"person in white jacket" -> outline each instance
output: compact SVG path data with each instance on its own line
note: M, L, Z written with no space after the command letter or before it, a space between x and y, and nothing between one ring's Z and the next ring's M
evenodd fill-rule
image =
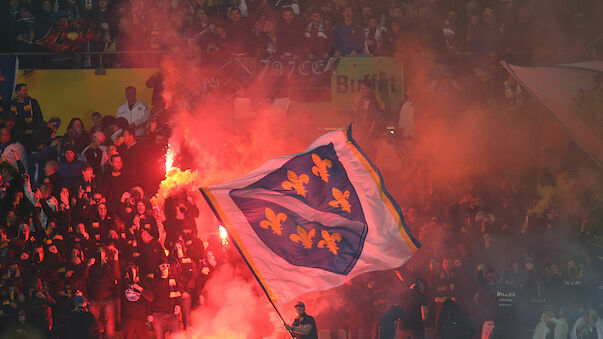
M150 116L147 105L136 97L136 88L132 86L128 86L125 90L125 94L127 101L118 108L116 114L117 118L122 117L126 119L130 125L134 127L136 136L141 136L146 133L146 129Z
M584 311L585 314L576 321L570 333L570 339L588 339L592 338L603 339L603 320L599 316L597 312L594 308L590 307Z
M550 322L552 317L551 317L550 313L543 313L541 316L540 321L537 325L533 334L532 339L546 339L549 334L551 333L551 329L549 326L549 322Z
M537 325L533 334L532 339L546 339L552 333L554 339L566 339L569 331L568 327L567 320L563 318L563 314L561 313L559 318L555 318L552 312L546 312L541 315L541 321Z

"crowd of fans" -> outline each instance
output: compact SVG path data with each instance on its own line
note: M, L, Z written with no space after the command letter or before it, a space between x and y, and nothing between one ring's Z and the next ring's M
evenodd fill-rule
M16 89L17 97L11 104L14 113L5 115L0 132L0 279L0 337L44 338L49 337L74 338L114 337L116 329L120 329L126 338L147 338L147 323L152 324L158 339L189 324L191 308L199 303L203 285L217 264L211 248L218 243L205 244L197 236L195 218L200 214L192 199L185 191L172 194L161 211L149 201L165 174L165 152L169 132L153 123L137 123L138 116L123 111L147 106L135 98L135 88L126 88L127 103L117 111L118 118L92 113L93 125L88 131L79 118L72 118L63 137L56 135L61 119L51 118L44 122L39 103L29 96L26 84L19 84ZM138 135L143 135L147 138L140 142Z
M164 50L172 48L177 40L182 49L190 49L201 54L216 53L275 60L326 59L332 56L389 56L398 55L408 58L412 55L435 54L452 62L459 57L475 55L482 56L510 57L520 62L530 62L532 58L562 61L573 60L600 47L596 16L599 9L594 1L554 1L544 8L536 1L436 1L432 0L408 1L307 0L171 0L149 1L98 0L30 1L8 0L2 2L2 18L1 51L38 52L41 47L33 43L46 36L53 25L80 19L94 23L94 36L80 51L141 51ZM79 34L87 35L80 23ZM117 58L110 63L119 64Z
M169 132L136 97L135 88L126 89L126 100L115 116L92 113L93 126L87 131L81 119L72 119L63 138L56 133L61 123L59 118L44 119L39 103L28 96L26 85L17 85L16 98L6 110L0 136L1 172L0 189L0 333L32 332L68 338L92 337L85 329L110 338L118 328L129 338L146 333L149 320L159 337L189 323L190 309L199 303L203 285L215 265L215 242L206 247L197 237L194 219L198 212L192 200L184 192L169 198L162 212L148 202L164 175L165 153ZM399 126L406 141L394 142L395 149L409 151L408 139L419 138L429 119L422 118L425 99L416 95L428 89L415 86L424 57L435 62L432 72L440 74L428 90L453 107L465 93L483 100L489 83L496 83L497 110L525 114L527 99L516 82L499 70L498 60L503 57L520 62L569 62L598 54L595 1L553 1L545 8L537 1L405 1L389 2L265 0L161 1L155 4L138 0L3 1L0 40L1 51L40 51L32 42L44 36L53 24L81 18L95 23L95 35L85 48L91 51L141 51L169 49L178 40L194 54L221 56L232 55L284 61L328 59L334 56L394 56L403 58L408 86ZM422 202L404 210L405 220L424 247L400 270L365 274L340 289L351 303L386 310L392 303L391 292L409 288L396 302L402 305L399 328L409 337L576 339L602 338L603 271L600 228L603 212L600 192L585 190L576 212L571 201L543 201L543 192L554 192L565 174L551 173L541 167L540 173L476 183L449 205L434 192L412 192L413 199ZM362 83L351 108L362 118L361 124L377 136L384 126L373 117L384 110L370 83ZM375 312L356 312L353 307L330 315L317 315L317 323L343 323L356 334L377 321ZM462 71L469 71L475 83L463 82ZM126 59L103 59L113 67ZM408 156L406 163L421 163L419 157ZM584 170L573 170L572 177L586 176ZM401 199L401 206L411 206L410 199ZM458 60L474 60L469 68Z

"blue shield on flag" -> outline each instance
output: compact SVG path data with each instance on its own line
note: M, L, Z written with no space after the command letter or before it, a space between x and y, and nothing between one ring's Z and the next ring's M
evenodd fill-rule
M317 140L303 153L273 159L246 175L224 184L200 189L220 221L227 229L235 244L273 300L287 301L305 292L337 286L363 272L395 268L405 262L421 245L409 233L399 208L386 190L379 172L366 157L351 137L350 128L326 134Z
M295 156L280 167L247 187L231 191L229 195L245 216L258 236L275 254L280 256L292 265L317 268L344 275L352 269L362 250L367 230L367 226L359 199L353 186L331 143L314 149L310 152ZM289 190L283 187L283 182L291 182L289 177L293 172L298 178L309 173L313 174L312 168L317 167L313 158L319 163L325 163L326 159L330 165L326 180L309 180L305 186L307 191L303 196L294 189ZM311 241L323 232L341 235L337 250L325 251L320 247L311 247L303 241L301 233L306 235ZM262 227L261 220L267 220L266 211L273 211L276 215L280 214L286 217L281 223L282 230L278 233ZM348 205L345 209L335 204L329 204L330 200L324 198L331 196L334 186L343 194L347 194ZM297 241L282 241L282 232L298 236ZM307 234L313 231L313 237Z

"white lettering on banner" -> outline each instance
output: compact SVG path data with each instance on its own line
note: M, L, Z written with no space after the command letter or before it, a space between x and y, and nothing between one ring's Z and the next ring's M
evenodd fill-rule
M497 297L501 297L512 298L516 297L516 293L514 292L505 293L503 292L497 291Z
M265 64L261 73L269 69L270 69L273 75L282 76L286 76L289 78L295 73L304 76L320 75L330 71L330 67L327 67L327 61L323 60L318 60L314 61L310 60L305 60L301 62L293 61L279 61L261 60L260 62Z

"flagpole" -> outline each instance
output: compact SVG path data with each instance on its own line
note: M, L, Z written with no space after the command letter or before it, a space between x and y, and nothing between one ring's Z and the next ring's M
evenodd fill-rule
M228 233L229 239L230 239L250 270L263 291L265 295L281 320L284 325L286 325L286 322L274 303L270 297L267 290L250 264L247 259L243 254L240 248L234 239L230 235L230 233ZM294 338L294 337L291 331L288 331L292 338Z
M280 312L270 297L268 292L266 288L255 271L250 264L247 259L243 254L240 248L237 243L228 231L227 233L230 240L241 256L249 269L252 273L270 303L274 309L284 325L288 325L287 324ZM221 224L224 224L219 215L214 209L209 198L205 193L203 189L199 189L210 207ZM291 338L295 339L291 330L286 331L291 335Z

